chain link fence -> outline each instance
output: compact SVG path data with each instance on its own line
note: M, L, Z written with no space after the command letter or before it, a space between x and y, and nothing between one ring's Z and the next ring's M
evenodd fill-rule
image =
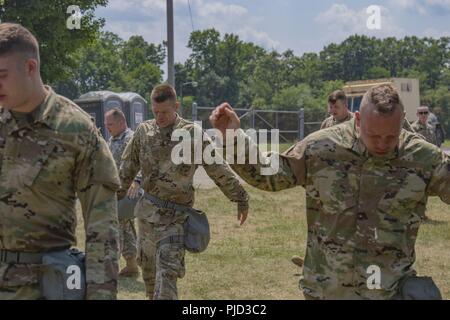
M241 119L241 128L245 130L247 129L264 130L271 130L275 129L279 130L279 137L280 143L291 143L302 139L311 133L320 129L321 122L305 122L305 113L303 108L298 111L268 110L244 109L233 109ZM209 117L214 108L208 107L203 107L199 106L194 102L191 109L192 111L192 120L201 122L204 129L210 129L211 125L209 121Z

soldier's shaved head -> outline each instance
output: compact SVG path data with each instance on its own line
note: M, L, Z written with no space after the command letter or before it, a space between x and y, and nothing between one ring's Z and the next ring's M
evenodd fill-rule
M151 94L152 106L152 110L155 117L156 124L160 127L163 128L169 127L175 123L180 104L177 100L176 91L171 85L167 84L162 84L157 86L153 89Z
M390 115L394 113L398 110L404 112L404 107L399 95L397 91L393 85L389 84L383 84L374 87L367 91L364 96L361 103L360 112L362 115L366 110L372 109L376 112L382 115Z
M393 151L398 144L401 131L405 115L404 108L397 91L392 85L387 84L383 84L370 89L364 96L361 105L360 112L355 113L356 125L359 131L360 137L370 154L377 156L383 156Z
M116 137L122 133L127 129L127 125L126 118L123 112L118 108L114 108L106 112L105 117L105 126L109 133L112 137Z
M13 54L21 54L24 58L29 59L34 59L40 63L39 50L39 45L37 40L31 32L22 26L18 24L8 23L0 23L0 56L8 55Z
M162 84L157 86L152 90L151 96L152 102L159 103L163 103L167 101L170 101L175 103L177 99L176 90L170 85L166 84Z
M118 108L114 108L108 111L107 111L105 116L107 117L111 116L115 121L119 121L121 120L126 121L126 118L124 113Z
M33 111L45 98L48 93L43 84L40 73L39 45L34 35L28 30L19 24L7 23L0 23L0 104L6 109L24 113Z
M417 110L418 113L425 112L429 114L430 112L430 110L428 106L420 106Z

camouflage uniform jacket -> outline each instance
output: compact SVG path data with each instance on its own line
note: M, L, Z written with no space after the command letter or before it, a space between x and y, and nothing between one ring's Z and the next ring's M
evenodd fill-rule
M120 184L112 156L104 140L88 115L72 102L54 93L51 88L47 87L50 92L43 103L29 115L27 121L16 122L10 111L0 107L0 249L23 252L46 252L76 245L75 231L77 222L76 201L78 196L82 206L86 235L86 244L87 298L116 298L118 234L117 205L116 191ZM0 287L7 271L9 266L0 264ZM13 276L10 284L20 285Z
M263 190L277 191L302 185L306 190L306 198L308 233L307 247L301 286L306 294L323 299L389 299L395 294L400 280L406 275L414 273L415 252L414 248L419 227L422 221L429 196L438 196L445 202L450 204L450 158L436 147L427 143L416 134L402 130L398 149L383 158L372 157L359 138L354 119L343 124L316 132L292 147L280 157L280 169L276 175L265 177L259 174L261 168L257 165L232 165L233 169L249 184ZM381 270L381 290L369 290L367 284L369 266L378 266ZM246 140L246 160L251 141L240 129L237 138Z
M320 129L323 129L332 127L338 124L340 124L350 120L354 118L354 113L350 112L349 112L347 117L343 120L342 121L338 121L332 116L329 117L324 120L321 125Z
M437 141L435 131L433 128L433 126L428 123L424 124L423 124L418 120L412 124L412 127L415 131L423 136L427 142L437 145Z
M194 195L193 180L194 174L199 165L194 163L193 158L190 164L175 165L172 160L171 155L173 148L181 142L171 140L172 132L177 129L187 130L190 137L195 137L195 130L202 140L203 134L201 128L195 124L177 116L176 122L169 128L161 128L157 126L155 120L150 120L140 124L124 152L120 175L122 183L121 196L125 193L137 172L141 169L142 177L142 188L148 193L163 200L167 200L172 202L190 207L194 205ZM237 203L242 208L248 208L248 195L227 163L223 164L203 164L205 171L213 180L230 200ZM150 222L165 225L182 220L186 216L174 214L173 210L161 209L154 207L142 206L138 203L136 213L137 218L147 218ZM205 149L213 146L211 141L207 136L200 146L201 155ZM192 138L192 148L198 142ZM192 149L192 157L195 154Z
M110 150L113 156L117 169L120 169L120 167L122 160L122 156L125 149L127 145L132 138L134 133L130 128L128 128L123 132L115 137L110 137L110 138L107 143ZM136 178L136 180L140 182L141 181L140 174L138 174Z

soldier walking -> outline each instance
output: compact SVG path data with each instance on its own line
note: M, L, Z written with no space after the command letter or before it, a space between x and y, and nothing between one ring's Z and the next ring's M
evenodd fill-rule
M78 299L115 299L117 294L118 248L117 192L120 183L114 161L105 141L99 134L91 117L71 101L57 94L48 86L43 85L40 74L39 46L35 37L26 29L18 24L2 23L0 27L0 278L0 299L72 299L65 294L79 292ZM86 233L85 260L80 253L70 249L76 242L75 232L77 223L76 206L77 198L81 204ZM54 274L66 275L68 267L75 265L84 271L76 276L84 276L80 288L68 288L65 279L59 280ZM84 293L81 287L86 287Z
M142 187L145 191L144 196L139 200L135 212L138 219L138 260L142 269L143 277L145 283L147 298L158 300L163 299L178 300L177 279L185 276L185 249L183 241L184 233L184 224L188 215L194 204L193 176L199 165L192 161L191 163L175 164L172 158L173 149L180 142L172 140L172 135L177 129L186 132L192 139L192 147L200 143L200 150L203 155L204 150L211 147L212 142L203 132L199 126L180 117L177 113L179 106L174 88L165 84L155 87L151 94L152 108L155 119L140 124L124 152L120 175L122 182L122 188L118 197L122 197L138 172L142 172ZM237 203L238 219L243 224L247 218L248 210L248 195L228 165L216 163L208 164L202 162L203 167L208 175L231 201ZM200 137L201 141L195 140L196 136Z

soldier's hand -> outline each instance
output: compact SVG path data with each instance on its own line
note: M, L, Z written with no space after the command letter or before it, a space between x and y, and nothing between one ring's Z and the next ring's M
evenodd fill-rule
M140 188L140 184L138 182L134 181L133 182L128 190L127 195L130 199L135 199L138 195L139 190Z
M219 130L222 134L223 140L226 141L226 130L228 129L235 130L240 128L240 120L238 116L233 109L228 103L223 103L214 110L209 118L211 124L214 128Z
M248 208L244 208L246 209L238 209L238 215L237 217L239 222L240 220L240 225L242 226L245 222L247 218L248 214Z

